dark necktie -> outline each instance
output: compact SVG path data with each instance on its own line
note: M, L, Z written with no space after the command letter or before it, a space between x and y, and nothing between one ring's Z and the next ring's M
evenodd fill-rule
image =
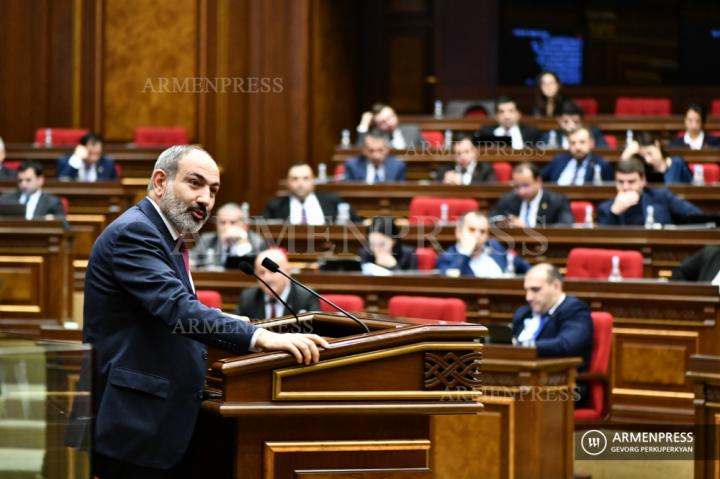
M186 272L189 276L190 272L190 268L189 251L187 245L181 237L179 240L179 250L182 256Z
M374 183L377 184L382 182L380 175L380 171L379 167L375 167Z
M307 212L305 207L304 202L301 206L301 217L300 224L304 225L308 224Z

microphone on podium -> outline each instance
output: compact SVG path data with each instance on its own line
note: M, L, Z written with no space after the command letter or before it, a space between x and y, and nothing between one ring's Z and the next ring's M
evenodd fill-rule
M368 334L370 330L364 322L352 314L335 304L318 293L295 279L280 269L279 265L269 258L267 256L261 263L263 267L274 273L279 273L288 279L294 284L300 287L337 310L360 325Z
M240 269L246 274L255 278L267 287L267 288L278 300L286 309L290 311L295 318L298 324L300 324L299 318L295 311L291 308L289 304L281 298L279 294L265 281L258 276L254 271L254 269L249 263L245 262L240 262L239 265Z

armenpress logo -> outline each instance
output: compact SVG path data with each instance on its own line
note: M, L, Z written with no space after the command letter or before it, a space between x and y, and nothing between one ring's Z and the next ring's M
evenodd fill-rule
M608 443L607 439L604 433L598 430L588 430L582 435L581 442L581 449L587 454L591 456L596 456L602 454L607 447Z

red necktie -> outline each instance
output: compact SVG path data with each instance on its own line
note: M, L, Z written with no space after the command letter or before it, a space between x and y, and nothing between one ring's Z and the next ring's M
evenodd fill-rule
M179 248L181 253L183 257L184 264L186 271L189 275L190 271L190 267L189 252L187 245L183 239L181 237L179 244Z

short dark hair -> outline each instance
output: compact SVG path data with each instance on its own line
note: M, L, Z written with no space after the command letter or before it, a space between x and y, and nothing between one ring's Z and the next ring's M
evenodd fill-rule
M578 115L583 119L584 113L582 108L575 102L570 100L566 100L559 105L555 112L555 116L568 115Z
M507 103L513 103L517 109L518 107L517 102L512 98L508 96L501 96L496 99L495 106L495 108L496 114L499 109L499 105Z
M370 138L379 139L383 139L387 141L388 141L388 134L382 130L378 128L372 128L366 134L364 139Z
M688 111L693 111L699 114L701 118L701 123L703 126L706 122L707 116L707 111L705 107L699 104L695 103L690 103L687 107L685 111L686 116Z
M42 163L32 160L28 160L23 162L20 166L18 170L19 173L22 173L28 170L32 169L38 177L43 176L44 170Z
M80 145L86 146L91 143L102 143L103 141L102 136L95 132L90 131L84 135L80 139Z
M659 137L649 132L645 131L639 131L635 136L636 140L640 146L648 146L657 145L659 147L662 157L665 158L668 156L663 147Z
M644 159L639 155L633 155L632 157L619 161L616 167L615 171L616 175L620 173L624 174L639 173L640 177L645 177L645 168L643 163Z
M452 144L453 148L457 144L465 140L469 140L472 144L477 146L475 138L473 134L466 132L455 132L453 135Z
M513 167L512 173L520 173L525 170L530 171L534 180L537 180L540 176L540 170L535 164L528 162L522 162Z

